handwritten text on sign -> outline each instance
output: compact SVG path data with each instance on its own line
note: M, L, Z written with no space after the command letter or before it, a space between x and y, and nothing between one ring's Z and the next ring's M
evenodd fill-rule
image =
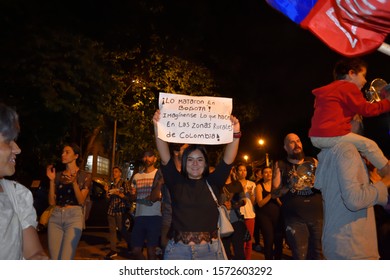
M230 120L230 116L232 111L232 98L226 98L203 96L193 96L164 93L160 92L159 99L159 105L161 116L158 126L158 137L165 141L175 143L202 144L225 144L233 141L232 124Z

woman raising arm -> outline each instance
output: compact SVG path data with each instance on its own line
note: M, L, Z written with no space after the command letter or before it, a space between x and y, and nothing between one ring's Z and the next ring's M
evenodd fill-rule
M190 145L185 149L183 153L180 173L177 169L170 155L168 143L158 138L157 131L157 124L160 119L160 111L157 110L153 118L155 133L156 143L160 156L162 165L161 166L165 182L170 192L172 201L172 225L168 236L169 240L165 250L164 259L183 259L187 260L196 259L223 259L222 243L218 238L217 222L219 214L214 200L209 189L208 184L212 188L213 192L218 196L221 189L224 185L238 151L240 131L240 125L238 119L233 116L230 118L234 134L233 141L226 146L223 158L212 173L209 172L209 160L204 146L200 145Z

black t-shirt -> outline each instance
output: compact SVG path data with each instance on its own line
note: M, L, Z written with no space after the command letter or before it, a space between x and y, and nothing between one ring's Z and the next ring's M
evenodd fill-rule
M271 198L266 204L261 207L258 206L256 202L255 207L256 215L262 214L266 216L269 216L275 214L273 213L277 213L277 215L280 211L280 207L278 203L276 198ZM262 189L262 197L263 199L271 193L265 189L263 184L262 182L257 184L260 185Z
M294 164L286 160L280 160L278 163L281 173L282 187L288 188L289 190L285 195L281 196L283 214L286 220L295 219L306 221L312 221L322 219L323 215L322 196L319 190L313 188L313 184L304 187L298 190L291 186L291 182L297 182L299 180L295 171L300 164ZM305 157L305 162L310 161L315 161L310 157Z
M206 178L198 179L198 180L186 178L180 174L176 168L172 159L164 166L163 164L161 167L164 177L164 181L170 192L172 203L172 229L176 231L189 232L214 232L217 228L218 216L219 214L216 203L211 194L206 182ZM230 172L231 166L221 161L214 171L207 178L207 180L211 186L216 197L219 197L220 192Z

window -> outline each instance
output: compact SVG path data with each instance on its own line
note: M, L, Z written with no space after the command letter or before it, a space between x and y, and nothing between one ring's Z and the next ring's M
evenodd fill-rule
M110 164L109 159L99 156L97 158L97 173L100 174L105 175L109 175L110 171L110 168L109 170Z
M105 175L109 175L109 174L110 168L109 170L110 164L109 159L99 156L97 156L97 168L96 170L97 174ZM85 168L86 171L92 172L93 168L93 155L89 155L87 159L87 162Z

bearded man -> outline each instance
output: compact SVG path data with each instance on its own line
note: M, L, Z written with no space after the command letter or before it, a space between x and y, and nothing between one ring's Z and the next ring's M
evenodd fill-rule
M144 170L134 175L131 184L133 194L136 196L136 208L134 226L132 230L131 241L133 248L132 252L135 259L145 259L143 252L144 245L146 242L147 254L147 259L152 260L157 260L156 249L160 244L160 239L162 223L161 205L161 201L152 201L150 196L152 191L152 187L155 176L158 170L155 166L157 158L153 149L149 149L144 152L143 159Z
M314 188L315 171L317 164L317 160L312 157L306 157L304 154L301 141L298 135L291 133L284 138L284 148L287 153L287 158L276 162L274 167L273 182L273 196L280 197L282 204L282 213L285 224L287 242L291 249L293 259L303 260L306 259L323 259L321 242L323 217L322 197L320 191Z

